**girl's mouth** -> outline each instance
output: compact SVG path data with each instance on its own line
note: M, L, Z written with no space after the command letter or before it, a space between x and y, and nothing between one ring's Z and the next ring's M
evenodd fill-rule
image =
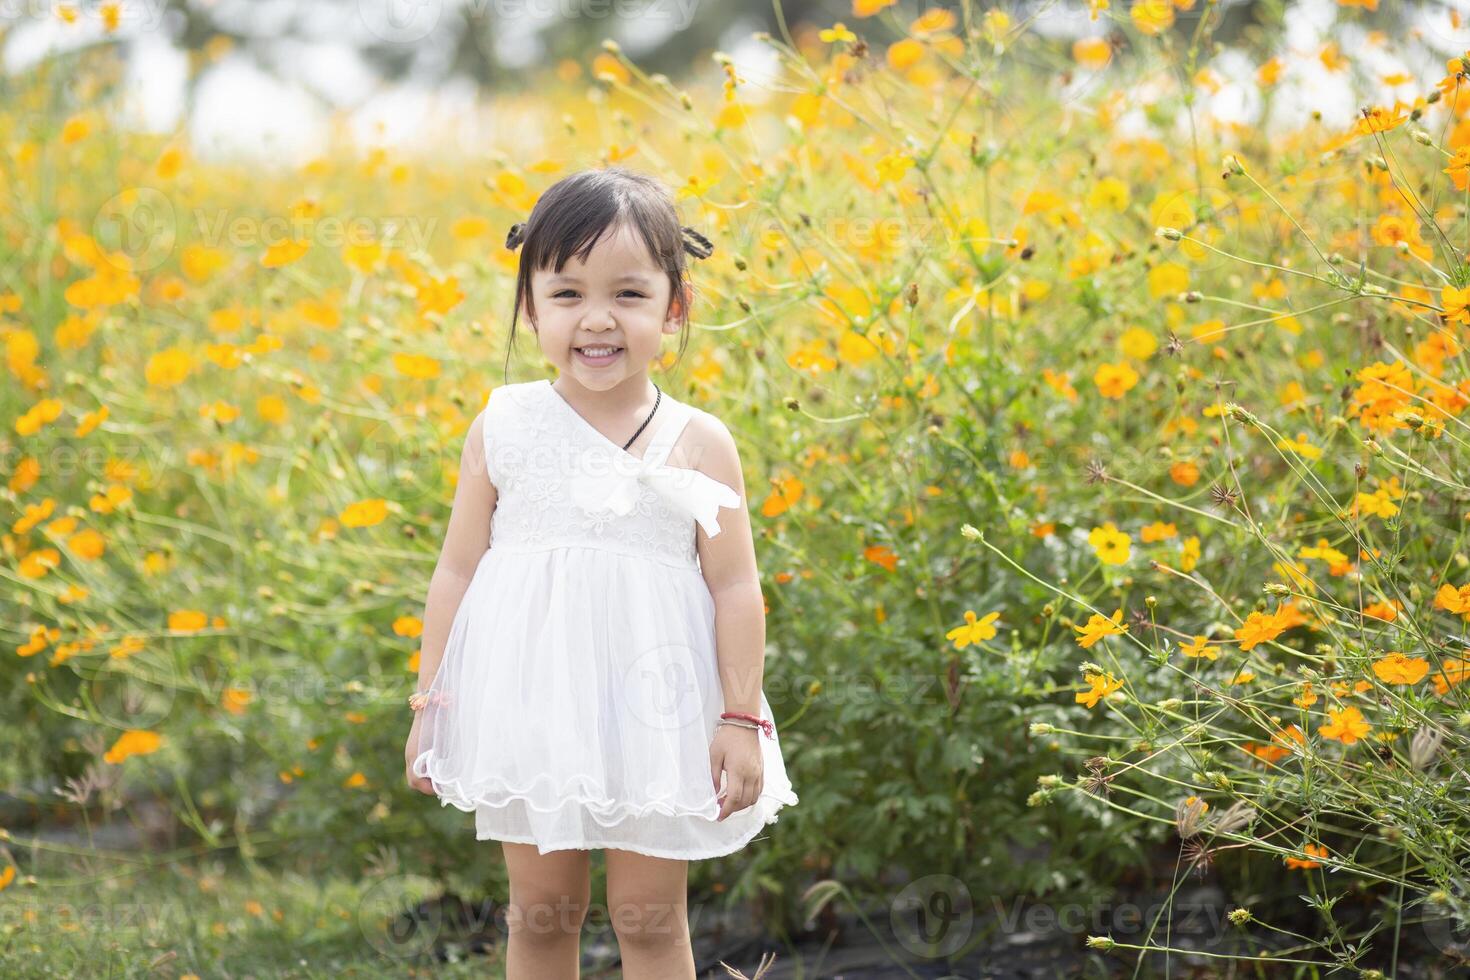
M580 348L574 348L574 352L582 362L591 366L603 366L613 362L623 353L623 348L605 345Z

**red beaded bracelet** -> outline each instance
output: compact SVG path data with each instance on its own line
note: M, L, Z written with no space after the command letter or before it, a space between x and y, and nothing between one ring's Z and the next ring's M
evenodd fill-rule
M748 713L727 711L721 714L721 719L738 719L752 722L762 730L768 738L774 738L772 721Z

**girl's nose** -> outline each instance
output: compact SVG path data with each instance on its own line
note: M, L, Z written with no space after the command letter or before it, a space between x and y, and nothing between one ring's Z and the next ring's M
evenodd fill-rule
M584 317L582 322L583 326L590 328L602 327L611 328L616 325L610 311L605 308L590 310Z

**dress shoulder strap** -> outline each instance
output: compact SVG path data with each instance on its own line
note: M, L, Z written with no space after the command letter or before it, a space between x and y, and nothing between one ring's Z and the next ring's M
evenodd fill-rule
M646 461L656 464L664 463L692 415L692 408L672 398L666 398L658 413L669 412L655 432L642 458Z

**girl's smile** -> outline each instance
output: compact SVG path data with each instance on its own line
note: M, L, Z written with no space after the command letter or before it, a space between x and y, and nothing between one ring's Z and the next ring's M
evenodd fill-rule
M624 348L616 345L589 345L582 347L574 348L574 352L582 363L595 367L599 367L611 364L622 355Z

